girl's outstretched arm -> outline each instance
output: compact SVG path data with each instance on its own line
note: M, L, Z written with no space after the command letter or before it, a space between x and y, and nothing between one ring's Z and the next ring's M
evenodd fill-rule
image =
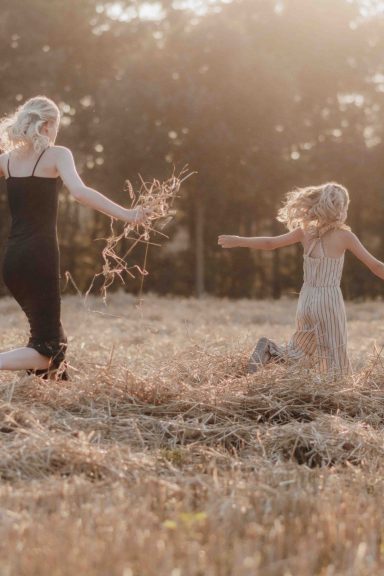
M218 244L222 246L222 248L229 248L242 247L263 250L271 250L295 244L303 240L303 232L301 228L298 228L290 232L279 236L269 237L245 237L224 235L220 235L218 239Z
M384 263L377 259L365 248L356 235L351 232L347 232L346 243L346 249L350 250L356 257L372 271L375 275L384 280Z
M55 146L56 155L56 166L65 186L77 201L105 214L114 218L128 222L138 224L143 222L148 215L143 208L128 209L112 201L96 190L86 186L77 172L72 153L69 149L61 146Z

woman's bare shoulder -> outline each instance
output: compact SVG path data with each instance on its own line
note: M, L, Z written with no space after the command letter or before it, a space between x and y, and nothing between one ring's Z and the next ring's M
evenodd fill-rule
M6 168L9 155L9 153L8 152L4 152L0 154L0 176L5 176L6 174Z
M51 158L57 169L60 173L67 167L74 163L73 155L70 149L64 146L53 145L49 148L51 148L51 154L52 154Z
M58 145L52 145L54 146L49 146L52 151L52 152L57 158L61 157L66 157L71 156L72 158L72 153L70 149L64 146Z

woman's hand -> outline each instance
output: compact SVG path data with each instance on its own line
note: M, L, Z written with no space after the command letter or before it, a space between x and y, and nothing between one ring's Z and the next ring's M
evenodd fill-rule
M127 215L125 221L130 224L139 225L145 223L152 213L152 209L147 209L140 206L133 209L127 209L126 211Z
M241 242L241 238L239 236L227 235L220 235L218 239L218 244L223 248L231 248L240 247L242 246Z

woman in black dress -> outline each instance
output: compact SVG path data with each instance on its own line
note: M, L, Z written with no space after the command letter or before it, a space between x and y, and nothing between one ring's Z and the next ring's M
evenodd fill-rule
M127 222L142 223L147 216L143 208L127 209L113 202L97 191L85 185L77 172L71 151L64 147L54 145L60 122L60 113L56 103L44 96L38 96L27 101L13 114L0 121L0 146L5 152L0 155L0 176L5 177L9 204L12 220L11 229L6 247L3 265L4 282L27 316L30 327L30 339L25 347L0 353L0 370L26 370L47 378L67 379L64 360L67 340L60 319L59 252L57 236L58 183L60 178L76 200L109 216Z

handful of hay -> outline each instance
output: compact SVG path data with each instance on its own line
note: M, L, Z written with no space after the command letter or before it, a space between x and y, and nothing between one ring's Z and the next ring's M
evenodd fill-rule
M191 174L185 167L178 176L174 174L169 178L162 182L156 179L146 183L141 177L141 186L138 192L135 191L130 181L126 179L125 189L128 193L131 201L131 208L142 208L148 216L142 224L129 223L125 224L124 229L120 234L115 234L113 222L111 218L111 235L106 239L106 244L102 252L103 262L102 271L95 275L86 293L86 298L92 289L97 277L104 277L101 291L104 303L106 302L108 288L112 285L117 276L124 285L124 274L134 279L137 272L142 276L141 291L143 286L143 279L148 273L146 266L149 244L159 246L159 244L152 241L153 236L169 237L162 231L175 216L177 211L173 209L174 200L178 197L181 185ZM127 258L141 242L146 245L143 265L136 264L129 266L126 261ZM122 255L118 254L120 244L125 239L132 240L132 244Z

